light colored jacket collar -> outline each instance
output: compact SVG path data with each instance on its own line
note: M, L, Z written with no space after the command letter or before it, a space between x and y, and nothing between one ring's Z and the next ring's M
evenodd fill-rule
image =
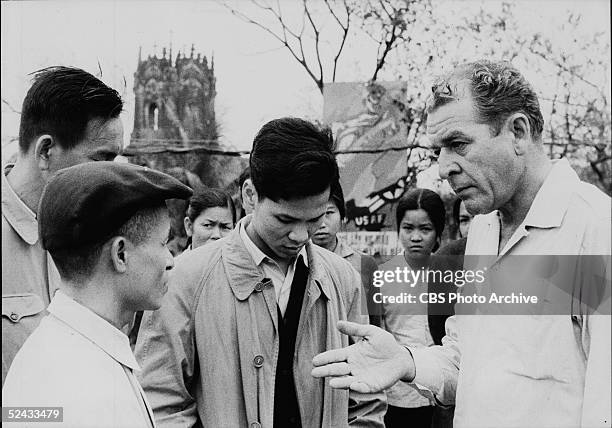
M516 230L504 248L498 253L500 222L499 211L495 210L488 214L476 217L474 223L482 223L483 230L487 230L486 235L488 239L476 238L471 227L466 246L466 254L498 254L499 259L510 251L521 239L529 234L528 227L545 228L554 228L560 226L567 211L571 195L580 181L577 175L571 167L566 159L561 159L553 162L553 166L536 195L525 218Z
M221 252L229 282L231 288L236 297L240 300L246 300L259 284L267 283L262 270L257 265L255 261L247 249L240 235L240 227L247 227L251 220L251 216L247 216L241 220L231 233L225 238L221 248ZM307 258L307 266L309 266L309 280L314 281L322 293L330 300L332 294L329 281L325 274L325 270L315 253L314 245L308 242L305 247Z
M65 294L59 289L55 295L48 308L48 312L79 333L121 364L135 370L140 370L129 344L129 340L126 335L102 318L86 307L77 302Z
M1 194L2 214L15 231L24 241L30 245L34 245L38 240L39 236L38 231L38 224L35 215L18 196L11 187L6 177L5 173L2 174L1 181Z

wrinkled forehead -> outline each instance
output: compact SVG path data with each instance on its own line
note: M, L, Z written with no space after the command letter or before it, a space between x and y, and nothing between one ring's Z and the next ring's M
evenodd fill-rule
M452 133L463 132L469 132L469 129L477 125L476 117L471 97L451 101L434 109L427 114L426 127L427 137L435 143L438 140L443 139L448 135Z

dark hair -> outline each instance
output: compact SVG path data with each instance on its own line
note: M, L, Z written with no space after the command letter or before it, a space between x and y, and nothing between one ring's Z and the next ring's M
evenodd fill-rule
M415 188L407 192L400 200L396 208L396 220L398 232L399 232L401 222L406 212L405 211L422 209L427 213L434 227L437 237L441 238L444 229L446 216L444 204L441 198L436 192L426 189Z
M268 122L261 129L255 137L250 157L251 178L260 199L267 198L275 201L279 199L288 200L320 194L330 187L331 183L338 180L338 167L333 152L333 140L331 129L320 129L310 122L296 118L283 118Z
M19 147L23 153L27 152L33 139L38 136L47 133L56 138L61 147L70 148L78 144L83 137L88 123L93 119L100 119L106 121L118 117L122 110L123 103L117 91L109 87L93 75L81 69L70 67L57 66L43 69L34 73L34 83L28 91L24 100L22 108L19 135Z
M77 281L85 279L91 276L100 258L103 247L109 239L118 236L123 236L129 240L135 245L140 245L143 241L147 239L153 229L158 223L163 216L168 216L168 211L165 204L154 208L147 208L139 210L127 221L115 231L103 239L95 243L83 247L49 251L51 256L62 278L68 280Z
M331 184L330 193L330 199L336 206L339 212L342 219L346 218L345 217L345 202L342 188L338 179Z
M234 225L236 222L236 213L234 204L230 195L219 189L209 188L201 186L203 187L196 187L190 200L186 215L193 223L204 210L209 208L216 207L228 208L232 214L232 220Z
M540 141L544 123L537 95L531 86L520 72L508 62L502 61L495 62L484 60L462 65L440 79L432 88L432 95L428 103L427 109L428 113L449 102L458 99L462 96L458 91L458 84L464 81L468 81L477 114L482 122L489 124L496 135L500 132L504 121L512 114L520 112L527 116L530 126L532 139Z
M238 185L239 189L242 189L242 187L245 181L251 177L250 167L248 165L242 172L239 177L238 180Z

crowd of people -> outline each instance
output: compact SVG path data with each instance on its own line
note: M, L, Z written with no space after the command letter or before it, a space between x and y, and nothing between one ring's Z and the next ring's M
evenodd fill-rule
M479 61L457 67L433 87L427 110L427 133L438 156L441 178L447 179L458 197L451 213L460 238L446 243L442 238L447 216L442 198L433 190L410 188L395 206L395 224L402 252L379 266L373 258L352 248L339 237L346 211L331 131L299 118L279 118L266 123L254 138L248 167L239 178L240 208L224 190L197 186L192 189L171 176L146 167L111 161L122 151L121 97L93 75L77 68L53 67L38 72L22 106L18 160L2 173L2 405L9 408L62 407L62 422L45 421L51 426L82 427L374 427L610 427L611 401L610 246L610 197L579 179L566 160L548 160L542 146L543 119L536 93L519 71L506 62ZM375 272L464 269L469 257L487 256L497 270L514 256L544 255L604 256L604 290L596 304L579 302L564 314L459 314L448 301L441 306L422 301L410 306L390 300L376 301ZM170 221L166 200L188 200L184 226L189 241L182 254L171 254L168 244ZM420 280L404 287L455 294L461 285L453 282ZM31 426L17 411L13 426ZM383 288L383 293L400 293L394 287ZM41 419L32 426L48 426Z

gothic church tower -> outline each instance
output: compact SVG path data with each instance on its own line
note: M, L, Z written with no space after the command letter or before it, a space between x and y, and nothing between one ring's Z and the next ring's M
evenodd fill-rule
M174 59L171 50L167 53L165 47L161 58L149 55L144 61L139 53L137 70L134 75L135 108L134 127L131 137L130 148L136 150L147 147L149 151L154 148L187 147L216 144L217 135L214 106L215 94L214 58L209 66L207 58L200 55L194 56L193 45L189 57L179 52Z

